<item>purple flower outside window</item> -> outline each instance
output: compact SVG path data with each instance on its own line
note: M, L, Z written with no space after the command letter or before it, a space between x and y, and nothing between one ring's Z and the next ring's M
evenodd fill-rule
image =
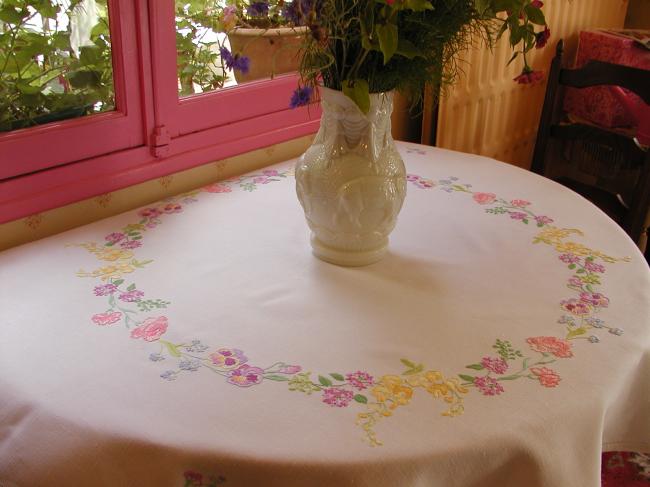
M227 48L221 46L220 50L220 54L222 58L225 63L227 69L232 70L237 70L245 74L249 72L250 66L250 59L245 56L241 56L238 54L233 55Z
M289 104L290 108L295 108L309 104L313 93L313 89L308 86L303 87L298 87L293 93Z
M269 12L269 3L266 1L257 1L251 3L247 10L247 14L252 17L264 17L268 16Z

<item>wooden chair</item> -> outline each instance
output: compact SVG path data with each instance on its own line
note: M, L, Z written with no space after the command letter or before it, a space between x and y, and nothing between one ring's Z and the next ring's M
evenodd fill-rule
M553 179L583 195L597 205L618 223L638 245L640 237L646 230L645 222L650 204L650 152L647 147L640 144L634 135L621 130L602 128L574 118L562 111L563 86L581 88L599 85L611 85L623 87L637 94L646 104L650 104L650 71L592 60L580 69L566 69L562 67L563 41L557 43L556 55L551 64L545 98L536 141L531 169L535 172Z

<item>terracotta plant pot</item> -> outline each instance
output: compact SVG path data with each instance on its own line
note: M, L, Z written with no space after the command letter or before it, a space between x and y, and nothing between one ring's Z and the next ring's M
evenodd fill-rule
M300 60L299 51L303 37L307 31L307 27L297 27L293 28L281 28L257 29L237 28L227 34L233 54L239 54L250 58L250 69L248 73L244 74L236 70L234 74L238 83L261 79L270 78L277 75L298 70Z

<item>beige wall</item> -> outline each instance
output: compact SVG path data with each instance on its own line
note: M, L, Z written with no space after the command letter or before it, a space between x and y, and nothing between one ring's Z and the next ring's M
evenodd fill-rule
M484 155L527 168L530 164L545 87L544 83L533 86L517 84L511 80L521 71L521 64L514 63L506 68L510 53L505 37L492 52L485 48L477 48L465 55L466 64L465 74L441 101L438 122L437 145L444 148ZM545 11L552 35L549 45L543 50L535 50L530 58L534 69L547 70L554 53L554 46L561 37L565 39L566 59L572 59L577 47L578 33L582 30L597 28L622 28L629 0L546 0ZM649 4L650 0L641 0Z

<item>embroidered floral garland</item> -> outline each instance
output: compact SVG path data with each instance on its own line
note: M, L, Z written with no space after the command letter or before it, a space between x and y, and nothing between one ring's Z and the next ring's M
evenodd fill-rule
M557 371L549 366L561 359L574 357L573 344L578 339L597 344L601 339L592 330L601 329L620 336L623 330L608 325L596 315L609 305L609 299L597 289L608 264L628 259L614 258L566 239L572 235L584 235L579 230L554 228L550 217L533 213L530 202L521 199L505 200L492 193L474 192L469 184L462 184L454 177L436 181L409 174L406 180L418 189L465 193L492 215L506 215L515 222L541 228L533 242L552 246L559 254L559 259L572 273L566 285L572 294L558 304L564 312L557 321L566 327L565 337L541 336L527 338L528 352L517 349L507 340L496 339L492 352L466 367L470 371L451 377L406 359L400 360L405 368L401 374L376 377L365 371L336 372L313 374L297 365L280 362L264 367L250 363L243 350L226 347L210 347L197 339L185 344L162 339L170 327L166 316L142 316L151 311L165 308L171 303L160 299L145 299L145 293L134 283L127 284L124 276L153 262L134 259L133 251L141 247L144 234L162 223L162 218L183 211L183 204L194 203L199 192L228 193L236 186L245 191L254 191L261 185L281 180L292 174L292 170L267 170L260 173L238 177L174 197L138 212L139 221L107 235L103 243L78 244L108 264L93 271L79 270L77 276L99 278L103 283L94 287L94 295L107 299L107 307L90 318L95 325L106 326L123 322L132 339L141 339L155 347L148 357L152 362L175 361L176 365L160 374L163 379L173 381L183 374L204 369L222 377L226 382L241 387L252 387L265 381L286 382L288 390L310 395L319 394L323 403L333 407L347 407L354 403L364 409L357 414L357 422L371 446L382 445L373 428L383 418L391 416L398 407L408 405L416 389L423 389L435 399L440 399L448 405L441 415L456 416L464 413L463 398L472 388L489 397L505 393L507 380L529 379L547 387L556 387L562 379Z

